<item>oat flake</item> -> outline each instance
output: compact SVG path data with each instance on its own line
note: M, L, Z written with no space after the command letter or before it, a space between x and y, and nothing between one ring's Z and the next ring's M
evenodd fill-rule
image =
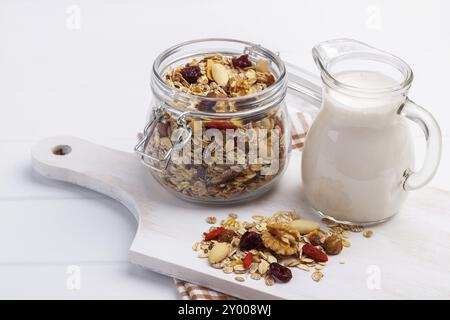
M311 276L313 280L317 282L321 280L323 278L323 274L319 271L315 271Z
M367 230L363 232L363 236L367 238L369 238L373 236L373 231L369 230Z

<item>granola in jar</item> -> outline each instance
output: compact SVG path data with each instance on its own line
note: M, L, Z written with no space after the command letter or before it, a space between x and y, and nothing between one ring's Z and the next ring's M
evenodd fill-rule
M204 202L222 202L237 201L252 198L268 190L282 174L287 164L289 152L290 135L284 98L286 87L284 66L275 55L264 55L250 51L233 54L206 53L195 56L182 63L173 63L163 70L154 82L158 82L154 94L159 97L157 106L154 110L154 123L151 132L145 132L142 142L142 161L152 168L153 175L161 185L185 199Z

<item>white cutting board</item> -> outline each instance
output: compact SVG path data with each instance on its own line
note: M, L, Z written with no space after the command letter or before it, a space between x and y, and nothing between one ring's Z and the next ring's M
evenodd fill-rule
M331 257L323 272L325 276L318 284L311 279L311 273L293 268L293 279L288 283L267 287L262 280L256 281L249 278L243 283L235 282L233 274L225 274L221 271L210 267L206 259L199 259L191 247L193 243L200 240L203 232L211 226L205 223L206 216L216 216L219 221L232 212L238 213L240 219L248 219L255 214L270 215L279 210L296 210L302 217L319 221L303 197L300 172L300 152L296 151L292 153L290 164L280 183L274 190L258 199L242 205L224 206L204 206L188 203L176 198L163 189L140 162L135 154L114 150L73 137L52 137L38 143L32 150L32 162L35 170L46 177L69 182L97 191L118 200L132 212L138 221L138 228L129 252L130 261L161 273L209 287L240 298L251 299L279 298L284 299L381 299L450 298L450 193L442 190L427 188L411 193L403 211L388 222L371 228L375 235L368 239L357 233L353 233L350 238L352 246L344 249L343 254ZM67 155L54 155L51 150L57 145L68 145L73 150ZM108 220L103 227L108 228Z

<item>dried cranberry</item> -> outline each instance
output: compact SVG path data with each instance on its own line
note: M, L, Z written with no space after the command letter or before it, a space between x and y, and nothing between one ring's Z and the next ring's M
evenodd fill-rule
M253 258L253 254L252 252L248 252L244 259L243 260L243 265L245 269L248 269L252 263Z
M210 129L217 129L221 130L232 129L236 129L236 127L232 122L228 121L208 121L210 122L205 122L205 128Z
M246 68L251 66L252 64L249 58L248 54L244 54L239 57L236 57L232 58L232 64L235 66L233 67L242 68Z
M263 245L261 237L258 233L251 231L246 231L242 236L240 240L240 244L239 245L241 250L249 250L257 248L262 248Z
M214 239L222 233L225 232L225 228L221 227L219 227L210 231L206 234L204 239L205 241L209 241Z
M315 260L316 261L320 262L324 262L328 261L328 257L326 253L315 247L311 244L310 243L306 243L302 248L302 254L303 254L308 257Z
M281 265L277 263L271 263L269 267L269 274L274 278L281 282L285 283L290 281L292 277L292 273L290 269Z
M182 77L189 83L195 83L197 80L201 75L201 71L199 67L200 66L193 65L195 66L189 66L182 69L181 72Z

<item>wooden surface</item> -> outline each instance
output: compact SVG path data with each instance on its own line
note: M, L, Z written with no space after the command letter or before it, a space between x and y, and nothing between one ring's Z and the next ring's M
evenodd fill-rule
M208 226L204 221L207 216L214 215L221 219L231 211L247 219L256 213L268 215L278 210L294 209L304 217L319 220L312 213L302 196L299 166L299 153L294 153L288 170L277 188L257 201L225 208L201 206L184 202L175 198L159 186L140 163L135 155L102 147L73 137L53 137L38 143L32 150L33 166L36 171L49 178L66 181L101 192L117 200L126 206L139 221L136 236L130 248L130 260L160 273L201 284L226 293L243 298L284 298L291 299L344 298L449 298L450 270L450 193L430 188L415 192L409 199L403 211L389 222L372 228L376 235L368 240L360 234L351 234L352 246L340 255L331 258L324 271L325 277L320 283L312 282L309 273L299 270L294 270L294 279L288 284L266 287L263 281L256 282L250 279L243 283L235 282L234 276L209 267L206 259L198 259L190 247ZM73 150L67 155L54 155L51 151L56 145L69 145ZM346 264L339 264L342 259Z

